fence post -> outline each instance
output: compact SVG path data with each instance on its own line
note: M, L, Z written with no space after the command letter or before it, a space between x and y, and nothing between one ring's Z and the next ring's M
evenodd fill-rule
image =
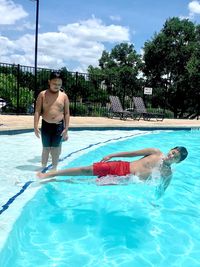
M17 114L19 114L19 103L20 91L19 93L20 87L20 64L18 64L17 67Z
M74 100L74 116L76 116L76 103L77 105L76 101L77 103L76 95L78 87L78 72L76 72L75 79L75 85Z
M35 111L36 106L37 94L37 66L35 66L34 71L34 113Z

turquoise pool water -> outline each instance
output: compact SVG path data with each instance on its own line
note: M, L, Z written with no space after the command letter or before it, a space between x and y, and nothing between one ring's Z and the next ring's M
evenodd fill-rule
M186 146L189 152L187 160L173 167L173 180L162 198L157 200L155 196L155 186L147 184L134 184L114 186L97 186L93 184L84 184L50 183L42 186L24 207L14 225L0 254L0 266L5 267L39 266L48 267L56 266L61 267L97 266L136 267L156 266L163 267L171 266L192 267L200 266L199 260L200 250L200 193L199 146L200 131L195 130L191 131L158 131L116 140L98 145L92 150L86 150L78 157L67 163L63 159L62 168L67 166L88 165L99 160L107 154L117 151L135 150L147 147L157 147L166 153L175 146ZM113 139L116 134L113 130ZM25 191L31 190L29 186Z

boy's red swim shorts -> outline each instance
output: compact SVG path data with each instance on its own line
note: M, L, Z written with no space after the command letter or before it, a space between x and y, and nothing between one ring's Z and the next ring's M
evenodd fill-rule
M107 162L98 162L93 164L93 174L100 177L104 176L109 175L126 176L124 175L130 174L130 162L122 161L111 161Z

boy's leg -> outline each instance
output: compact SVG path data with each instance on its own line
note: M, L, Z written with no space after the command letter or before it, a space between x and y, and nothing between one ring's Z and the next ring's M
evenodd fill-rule
M59 161L59 157L61 153L62 136L61 135L63 131L64 127L64 122L62 121L58 123L53 125L53 130L51 136L51 149L52 163L52 167L55 171L57 168L57 166Z
M55 171L50 172L46 173L37 173L37 176L40 178L49 178L57 176L94 176L93 171L93 165L89 166L73 168L66 169Z
M42 160L41 161L43 169L44 168L47 166L48 159L49 157L50 147L43 147L42 154Z
M50 151L52 158L52 167L55 171L57 169L58 161L59 161L59 157L61 153L61 145L57 147L51 147Z
M42 166L44 169L47 165L49 157L51 143L50 138L51 138L50 133L49 124L45 121L42 118L41 133L41 137L43 149L42 152Z

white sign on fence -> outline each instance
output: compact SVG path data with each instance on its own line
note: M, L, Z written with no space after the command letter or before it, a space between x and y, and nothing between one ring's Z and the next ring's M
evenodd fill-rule
M148 95L152 95L152 88L148 87L144 87L144 94Z

